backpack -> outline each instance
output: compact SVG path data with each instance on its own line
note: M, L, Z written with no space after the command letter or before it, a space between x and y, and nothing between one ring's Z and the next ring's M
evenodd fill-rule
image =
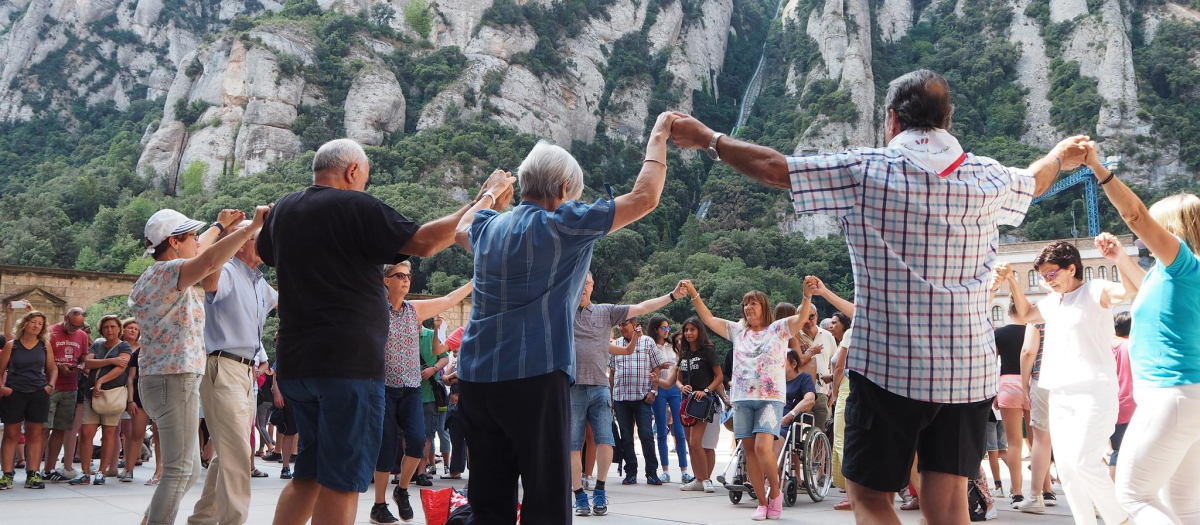
M986 500L978 485L972 481L968 480L968 489L967 493L968 497L968 509L970 521L975 522L981 522L986 520L987 506Z

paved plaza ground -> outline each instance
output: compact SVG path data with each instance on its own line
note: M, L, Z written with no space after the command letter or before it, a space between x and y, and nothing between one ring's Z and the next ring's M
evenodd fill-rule
M18 473L14 489L0 493L0 523L25 523L53 518L86 525L127 525L138 524L155 488L142 485L152 471L148 463L136 471L137 480L132 483L119 483L112 477L106 486L71 487L65 483L51 484L44 490L23 490L24 473ZM643 478L634 486L622 486L614 466L609 477L610 514L606 516L576 518L576 523L588 525L699 524L713 525L750 523L749 515L754 511L753 502L746 498L737 506L731 504L724 489L718 488L715 494L678 491L678 467L672 467L671 475L676 482L657 487L645 485ZM815 504L803 493L795 506L785 509L781 522L829 525L853 524L852 512L832 510L833 505L844 497L835 487L824 501ZM280 467L278 463L258 462L258 467L272 476L253 480L253 495L248 524L271 524L277 499L286 482L278 478ZM1011 510L1007 499L998 499L999 518L989 523L1051 523L1067 525L1072 522L1065 500L1060 494L1060 504L1043 515L1024 514ZM183 524L200 495L203 479L185 497L177 523ZM356 523L369 523L368 516L374 492L361 496ZM723 434L718 454L718 471L729 461L729 435ZM920 512L900 512L901 520L906 524L917 524ZM435 479L434 488L463 485L465 481L449 482ZM412 501L417 509L416 523L425 524L414 490ZM389 503L394 513L396 507L390 500L389 485Z

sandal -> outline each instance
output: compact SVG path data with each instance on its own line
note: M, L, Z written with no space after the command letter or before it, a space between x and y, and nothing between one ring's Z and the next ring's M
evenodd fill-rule
M202 466L204 469L208 469L210 464L210 460L208 460L202 459L201 462Z
M23 469L25 469L27 465L26 461L22 460L15 462L14 468L18 470Z
M913 496L908 503L906 503L900 506L900 509L908 511L911 510L920 510L919 499L917 496Z
M160 478L157 476L155 476L146 481L145 485L148 486L154 486L158 485Z
M449 479L453 480L462 479L462 478L461 474L446 474L440 476L440 479Z
M847 498L838 503L834 506L834 510L853 510L852 504Z
M254 469L253 469L251 473L252 477L257 478L262 478L269 477L269 475L263 472L256 468Z

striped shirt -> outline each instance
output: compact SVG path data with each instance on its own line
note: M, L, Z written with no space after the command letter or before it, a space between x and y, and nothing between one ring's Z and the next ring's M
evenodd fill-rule
M573 328L595 242L607 234L612 226L616 208L611 201L598 200L592 204L568 200L552 212L530 202L521 202L512 211L501 214L491 210L477 212L467 234L474 254L474 285L471 316L463 335L458 372L461 379L472 382L497 382L538 376L561 370L575 380L575 348Z
M947 403L975 402L991 398L998 391L993 332L986 310L988 277L997 256L999 225L1020 225L1033 196L1035 180L1027 170L1004 167L992 159L966 154L960 167L943 177L912 164L900 150L855 148L842 153L788 157L792 202L797 213L816 213L837 216L847 236L854 271L856 317L846 366L891 392L914 400Z
M657 390L650 377L651 371L660 367L664 362L656 344L652 338L642 335L633 354L625 355L609 355L609 368L614 369L613 386L613 401L641 401L649 392ZM613 342L614 345L624 347L628 345L629 341L623 337Z

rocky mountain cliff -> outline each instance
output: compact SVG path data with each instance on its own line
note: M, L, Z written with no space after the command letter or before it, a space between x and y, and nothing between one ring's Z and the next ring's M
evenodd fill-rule
M1196 24L1200 16L1193 3L1116 0L784 0L778 9L774 0L263 0L9 0L0 6L0 121L30 120L47 115L69 116L81 104L114 103L119 110L142 98L163 102L162 120L146 131L137 172L179 188L181 173L199 175L210 189L222 174L252 174L311 149L319 139L340 134L376 146L395 136L434 129L465 117L480 117L566 145L605 136L639 143L654 112L670 107L705 115L707 104L740 102L741 92L721 92L721 86L744 86L749 77L731 83L721 75L749 75L745 64L758 62L758 48L745 43L767 41L761 89L745 131L753 139L769 133L777 148L799 152L878 144L884 139L879 104L890 78L916 66L945 71L958 95L956 123L962 122L970 145L986 151L996 137L1042 150L1068 133L1087 132L1106 140L1139 178L1155 183L1188 173L1187 144L1162 139L1153 114L1144 107L1135 49L1152 45L1158 28L1168 21ZM769 25L749 26L738 13L747 4L777 19Z

